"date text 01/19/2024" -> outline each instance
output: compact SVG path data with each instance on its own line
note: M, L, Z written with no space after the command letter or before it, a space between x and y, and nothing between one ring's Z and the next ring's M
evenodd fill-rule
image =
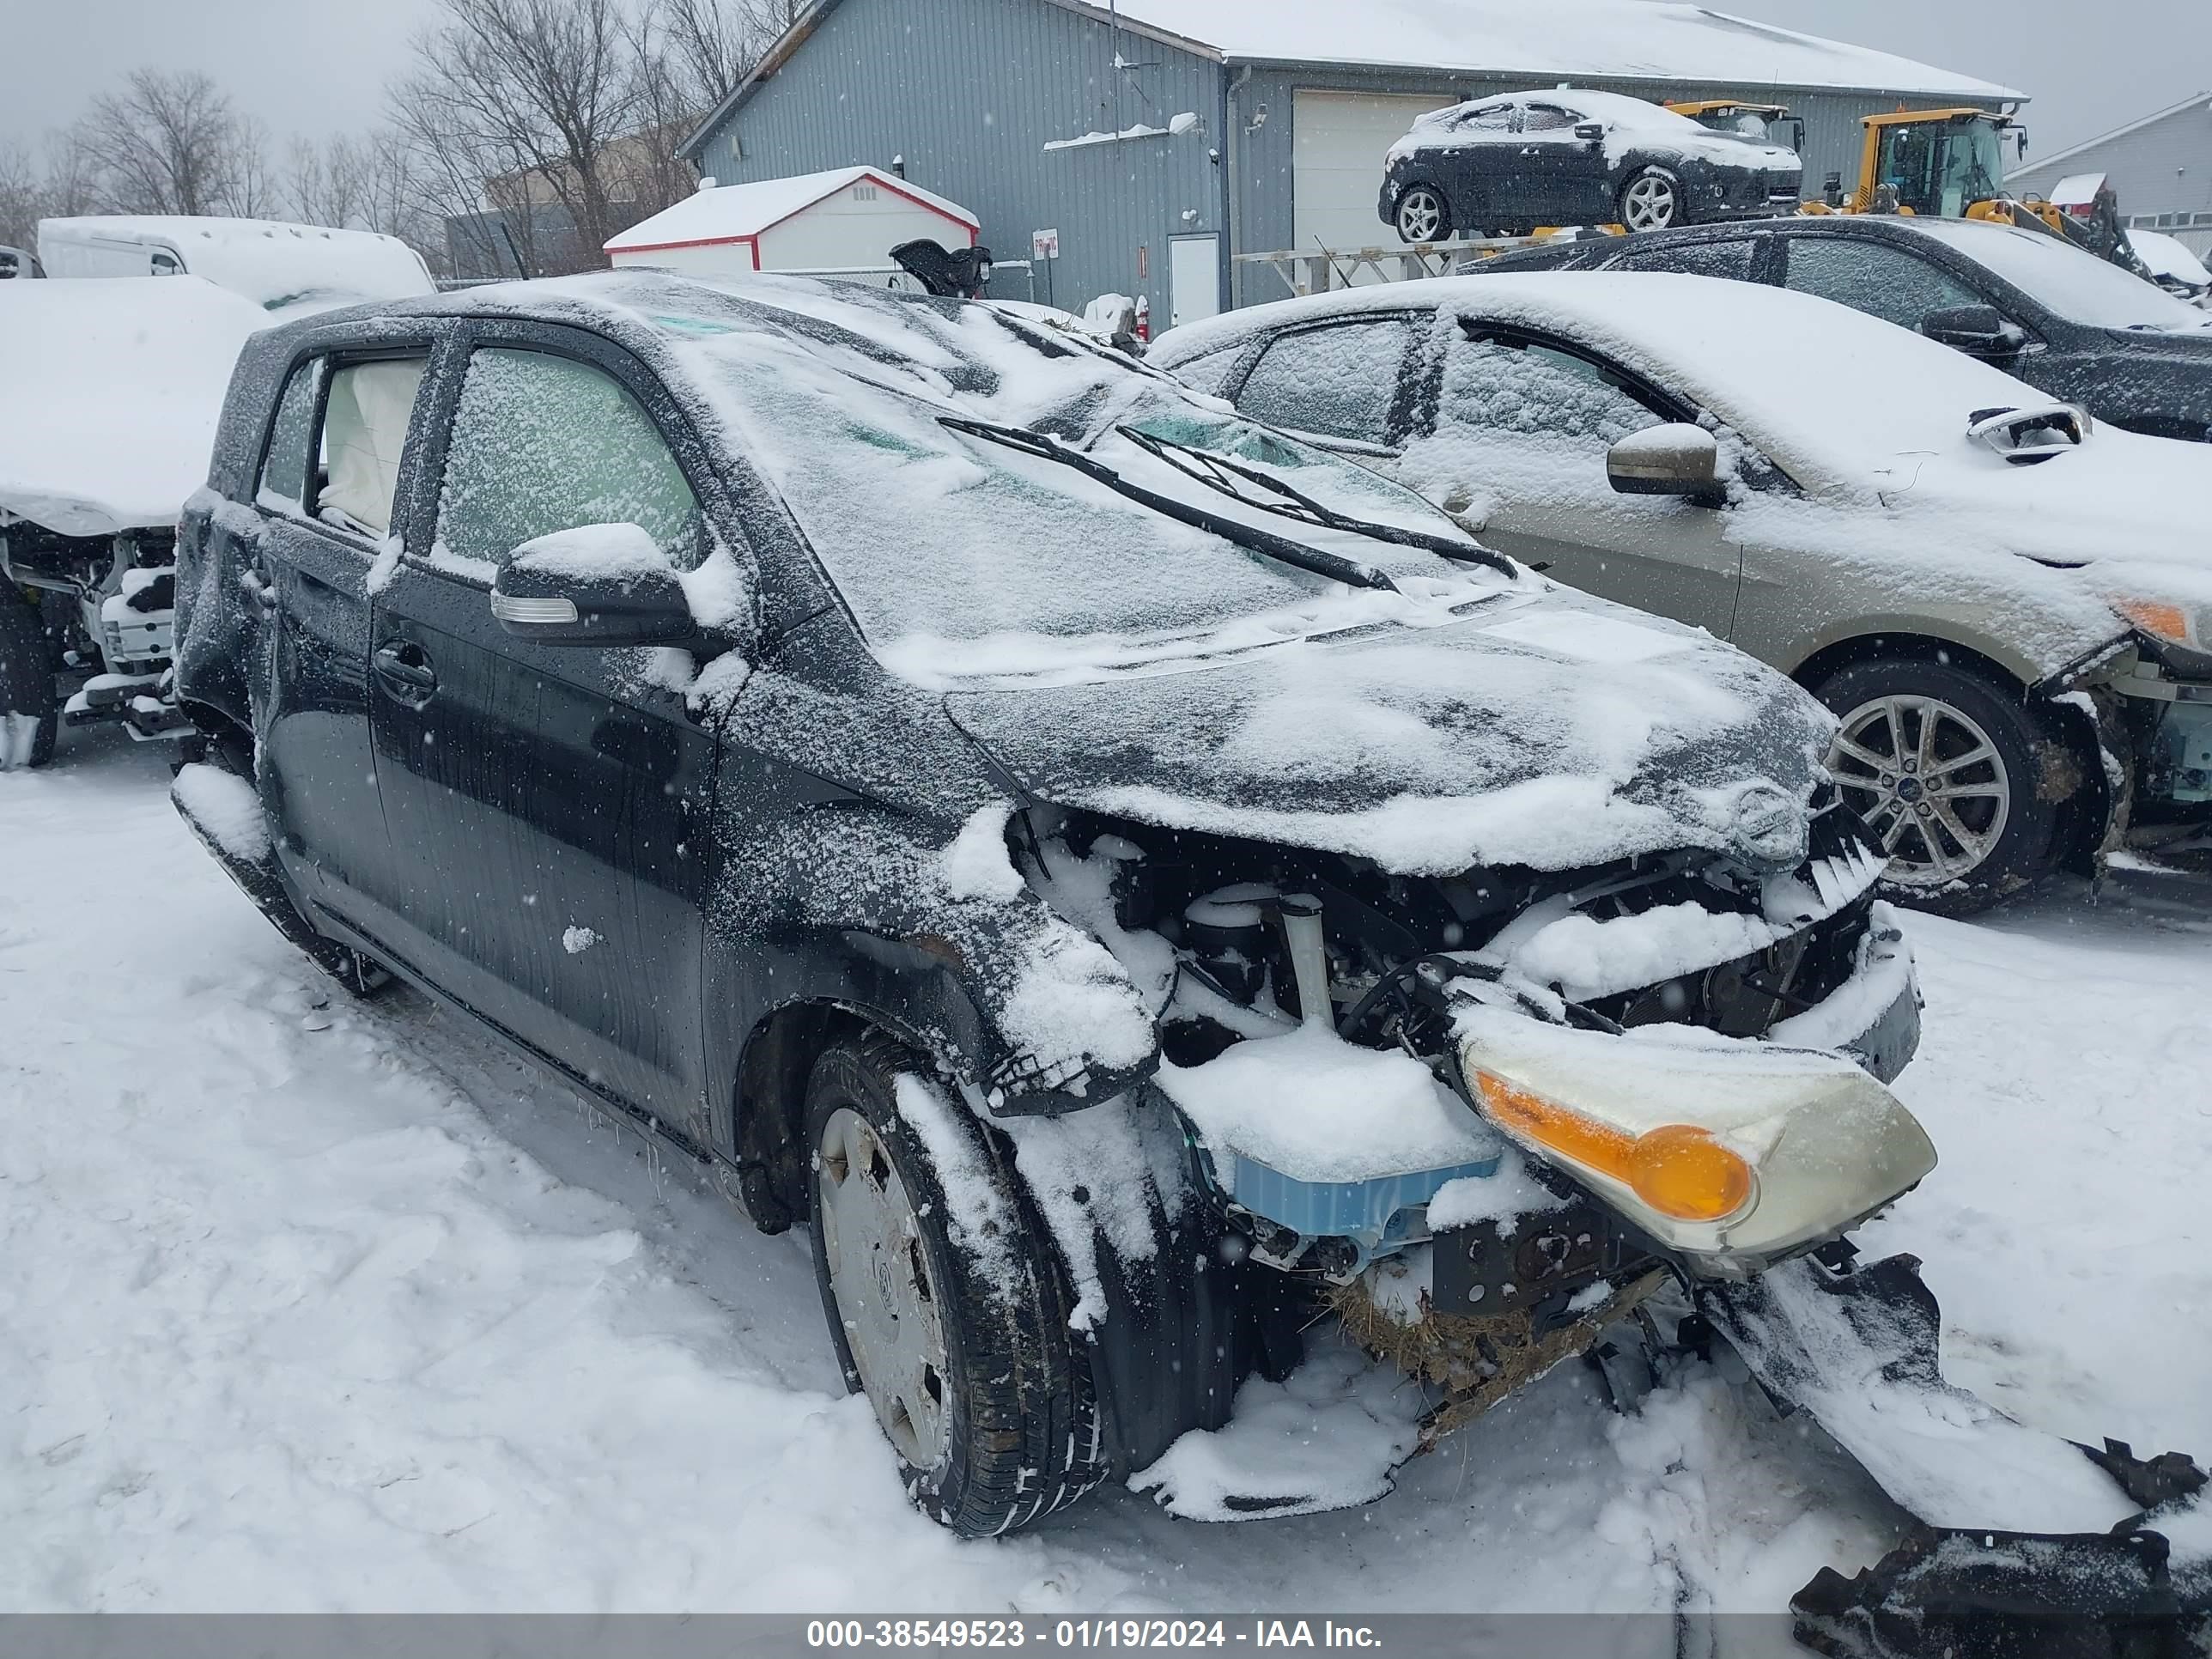
M808 1621L805 1643L811 1649L1017 1649L1033 1645L1056 1649L1303 1648L1379 1650L1381 1638L1370 1626L1323 1620L1256 1618L1234 1622L1219 1619L1085 1618L1029 1620L1017 1616L963 1619L830 1619Z

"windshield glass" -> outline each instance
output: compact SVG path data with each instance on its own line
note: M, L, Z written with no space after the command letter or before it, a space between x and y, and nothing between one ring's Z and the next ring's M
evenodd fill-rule
M1306 522L1210 487L1132 434L1210 450L1285 481L1343 517L1412 529L1475 550L1456 527L1411 493L1370 471L1249 422L1119 356L1039 332L985 306L904 299L836 284L760 295L806 306L809 315L775 318L752 305L715 318L659 319L681 344L750 460L769 476L880 661L917 681L1236 649L1375 623L1431 623L1509 586L1515 578L1343 526ZM1265 550L1273 537L1387 575L1370 586L1336 580ZM1222 526L1209 530L1132 498L1117 483L1202 509ZM946 420L1042 432L1053 441L1036 453ZM1094 477L1050 452L1061 445L1115 475Z
M2064 319L2087 326L2113 329L2188 330L2212 327L2212 319L2160 287L2101 258L2040 233L2002 226L1920 224L1914 228L1956 248Z

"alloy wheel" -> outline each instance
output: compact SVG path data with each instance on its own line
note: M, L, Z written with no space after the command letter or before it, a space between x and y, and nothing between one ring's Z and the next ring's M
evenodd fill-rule
M1632 181L1622 195L1623 223L1631 233L1665 228L1674 222L1676 209L1676 192L1673 182L1659 173L1647 173Z
M948 1358L938 1296L913 1203L879 1134L858 1111L842 1106L825 1121L817 1151L817 1211L830 1283L853 1364L881 1425L908 1468L926 1471L937 1467L945 1452Z
M1864 818L1890 862L1887 878L1906 888L1933 888L1970 877L1991 854L2002 836L2012 811L2011 783L2003 761L1986 731L1962 710L1936 697L1890 695L1861 705L1844 717L1827 762L1849 804Z
M1403 240L1414 243L1428 243L1442 239L1443 212L1442 201L1435 191L1425 187L1415 187L1401 200L1397 213L1397 227Z

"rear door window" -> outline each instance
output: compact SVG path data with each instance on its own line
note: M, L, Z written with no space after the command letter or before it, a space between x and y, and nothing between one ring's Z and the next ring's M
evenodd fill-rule
M483 346L470 357L449 441L438 520L438 544L448 556L487 565L503 563L520 544L550 532L595 524L629 523L644 527L680 570L696 567L705 554L703 520L699 503L652 416L619 382L600 368L546 351Z
M1246 380L1237 400L1240 411L1257 420L1302 432L1385 447L1393 438L1393 412L1413 330L1406 318L1394 317L1358 319L1279 336L1270 343Z
M310 483L310 463L315 453L316 406L323 362L319 357L298 363L289 374L276 413L256 497L262 506L303 512Z
M428 357L419 356L340 364L331 374L325 406L320 450L325 478L314 496L315 515L328 524L381 538L389 533L401 459Z
M1928 313L1944 308L1986 303L1983 296L1926 260L1869 238L1806 236L1788 238L1785 287L1826 299L1912 330Z

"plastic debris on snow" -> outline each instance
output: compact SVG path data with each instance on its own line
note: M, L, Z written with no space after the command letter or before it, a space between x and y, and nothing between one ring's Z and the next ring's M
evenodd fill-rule
M1373 1361L1347 1343L1321 1345L1282 1384L1252 1377L1238 1391L1231 1422L1218 1430L1187 1431L1152 1466L1131 1476L1128 1485L1178 1517L1212 1522L1230 1522L1323 1512L1364 1504L1392 1491L1394 1470L1415 1451L1419 1437L1420 1393L1395 1368Z
M1498 1156L1503 1139L1413 1057L1349 1044L1325 1029L1303 1026L1283 1035L1242 1042L1206 1063L1186 1068L1164 1062L1156 1078L1212 1153L1240 1155L1296 1180L1311 1182L1358 1182L1477 1162Z
M252 785L239 776L204 762L183 765L172 782L172 794L231 858L254 864L269 856L270 839L264 806Z

